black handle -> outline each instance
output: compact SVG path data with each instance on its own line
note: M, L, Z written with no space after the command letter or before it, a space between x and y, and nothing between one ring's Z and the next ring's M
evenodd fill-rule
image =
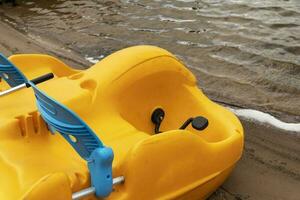
M189 118L189 119L185 121L183 125L178 129L180 129L184 130L194 119L195 118Z
M178 129L184 129L191 123L193 128L200 131L200 130L204 130L208 125L209 122L208 121L205 117L199 116L198 116L194 118L190 118Z
M50 73L46 74L31 80L31 82L35 84L36 85L40 83L44 82L53 78L54 78L54 74L53 73ZM26 85L27 88L30 87L30 86L27 82Z
M162 110L164 109L158 108L154 110L151 116L151 120L155 125L155 132L156 134L161 132L160 131L160 129L159 131L162 120L163 121L165 114L166 113Z

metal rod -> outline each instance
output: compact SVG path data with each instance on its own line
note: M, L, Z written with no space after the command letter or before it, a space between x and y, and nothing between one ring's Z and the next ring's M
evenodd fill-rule
M24 83L19 85L4 91L0 92L0 97L11 93L15 91L19 90L26 87L30 87L31 86L27 83ZM50 73L46 74L31 80L34 84L38 84L53 78L54 77L53 73Z
M95 189L94 187L90 187L88 188L87 188L72 194L72 200L79 200L84 197L88 196L94 193L95 193Z
M79 200L84 197L88 196L95 193L95 189L94 187L91 187L84 189L80 191L76 192L72 194L72 200ZM118 176L120 177L113 178L113 185L119 184L123 183L125 179L124 176Z
M0 92L0 96L3 96L13 92L22 88L25 88L26 87L26 83L21 84L19 85L4 91Z
M120 177L113 178L113 185L119 184L123 183L125 179L124 176L118 176Z

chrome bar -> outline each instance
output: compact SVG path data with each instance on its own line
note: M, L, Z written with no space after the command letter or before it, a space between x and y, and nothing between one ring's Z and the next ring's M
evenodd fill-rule
M38 84L48 80L54 78L54 74L52 73L48 73L31 80L34 84ZM23 83L23 84L18 85L7 90L0 92L0 97L8 94L18 90L26 87L30 87L31 86L27 83Z
M122 184L125 180L124 176L118 176L120 177L113 178L113 185Z
M24 83L19 85L4 91L0 92L0 96L3 96L13 92L22 88L25 88L26 86L26 84Z
M76 192L72 194L72 200L79 200L84 197L88 196L94 193L95 193L95 189L94 187L90 187L85 189L84 189L80 191Z
M76 192L72 194L72 200L79 200L84 197L88 196L95 193L95 189L94 187L91 187L84 189L80 191ZM124 176L118 176L120 177L113 178L113 185L120 184L124 182L125 180Z

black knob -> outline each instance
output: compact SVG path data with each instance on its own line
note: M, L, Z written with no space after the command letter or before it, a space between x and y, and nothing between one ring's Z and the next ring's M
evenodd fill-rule
M204 130L208 125L208 120L205 118L201 116L197 116L199 117L195 117L192 122L192 127L197 130Z

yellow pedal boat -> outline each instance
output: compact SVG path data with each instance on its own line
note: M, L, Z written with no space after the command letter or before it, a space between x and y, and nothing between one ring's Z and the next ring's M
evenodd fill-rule
M197 82L193 74L174 56L161 48L150 46L136 46L116 52L84 71L74 70L55 58L46 55L28 54L15 55L8 58L30 79L52 71L54 78L38 85L40 89L75 112L96 134L106 146L111 147L114 153L112 171L113 177L122 176L126 179L122 184L115 185L112 192L106 199L130 200L177 199L205 199L224 182L241 156L243 148L243 129L237 117L227 109L209 100L197 86ZM63 200L72 199L72 194L90 186L90 178L87 164L61 135L50 133L43 119L38 112L33 89L25 88L8 95L0 96L0 199L12 200L21 199L31 200L48 199ZM182 125L186 120L197 116L202 116L209 122L201 129L197 130L193 122ZM164 110L164 116L157 127L152 118L156 110ZM0 84L0 92L10 87L2 80ZM84 199L97 199L92 194Z

